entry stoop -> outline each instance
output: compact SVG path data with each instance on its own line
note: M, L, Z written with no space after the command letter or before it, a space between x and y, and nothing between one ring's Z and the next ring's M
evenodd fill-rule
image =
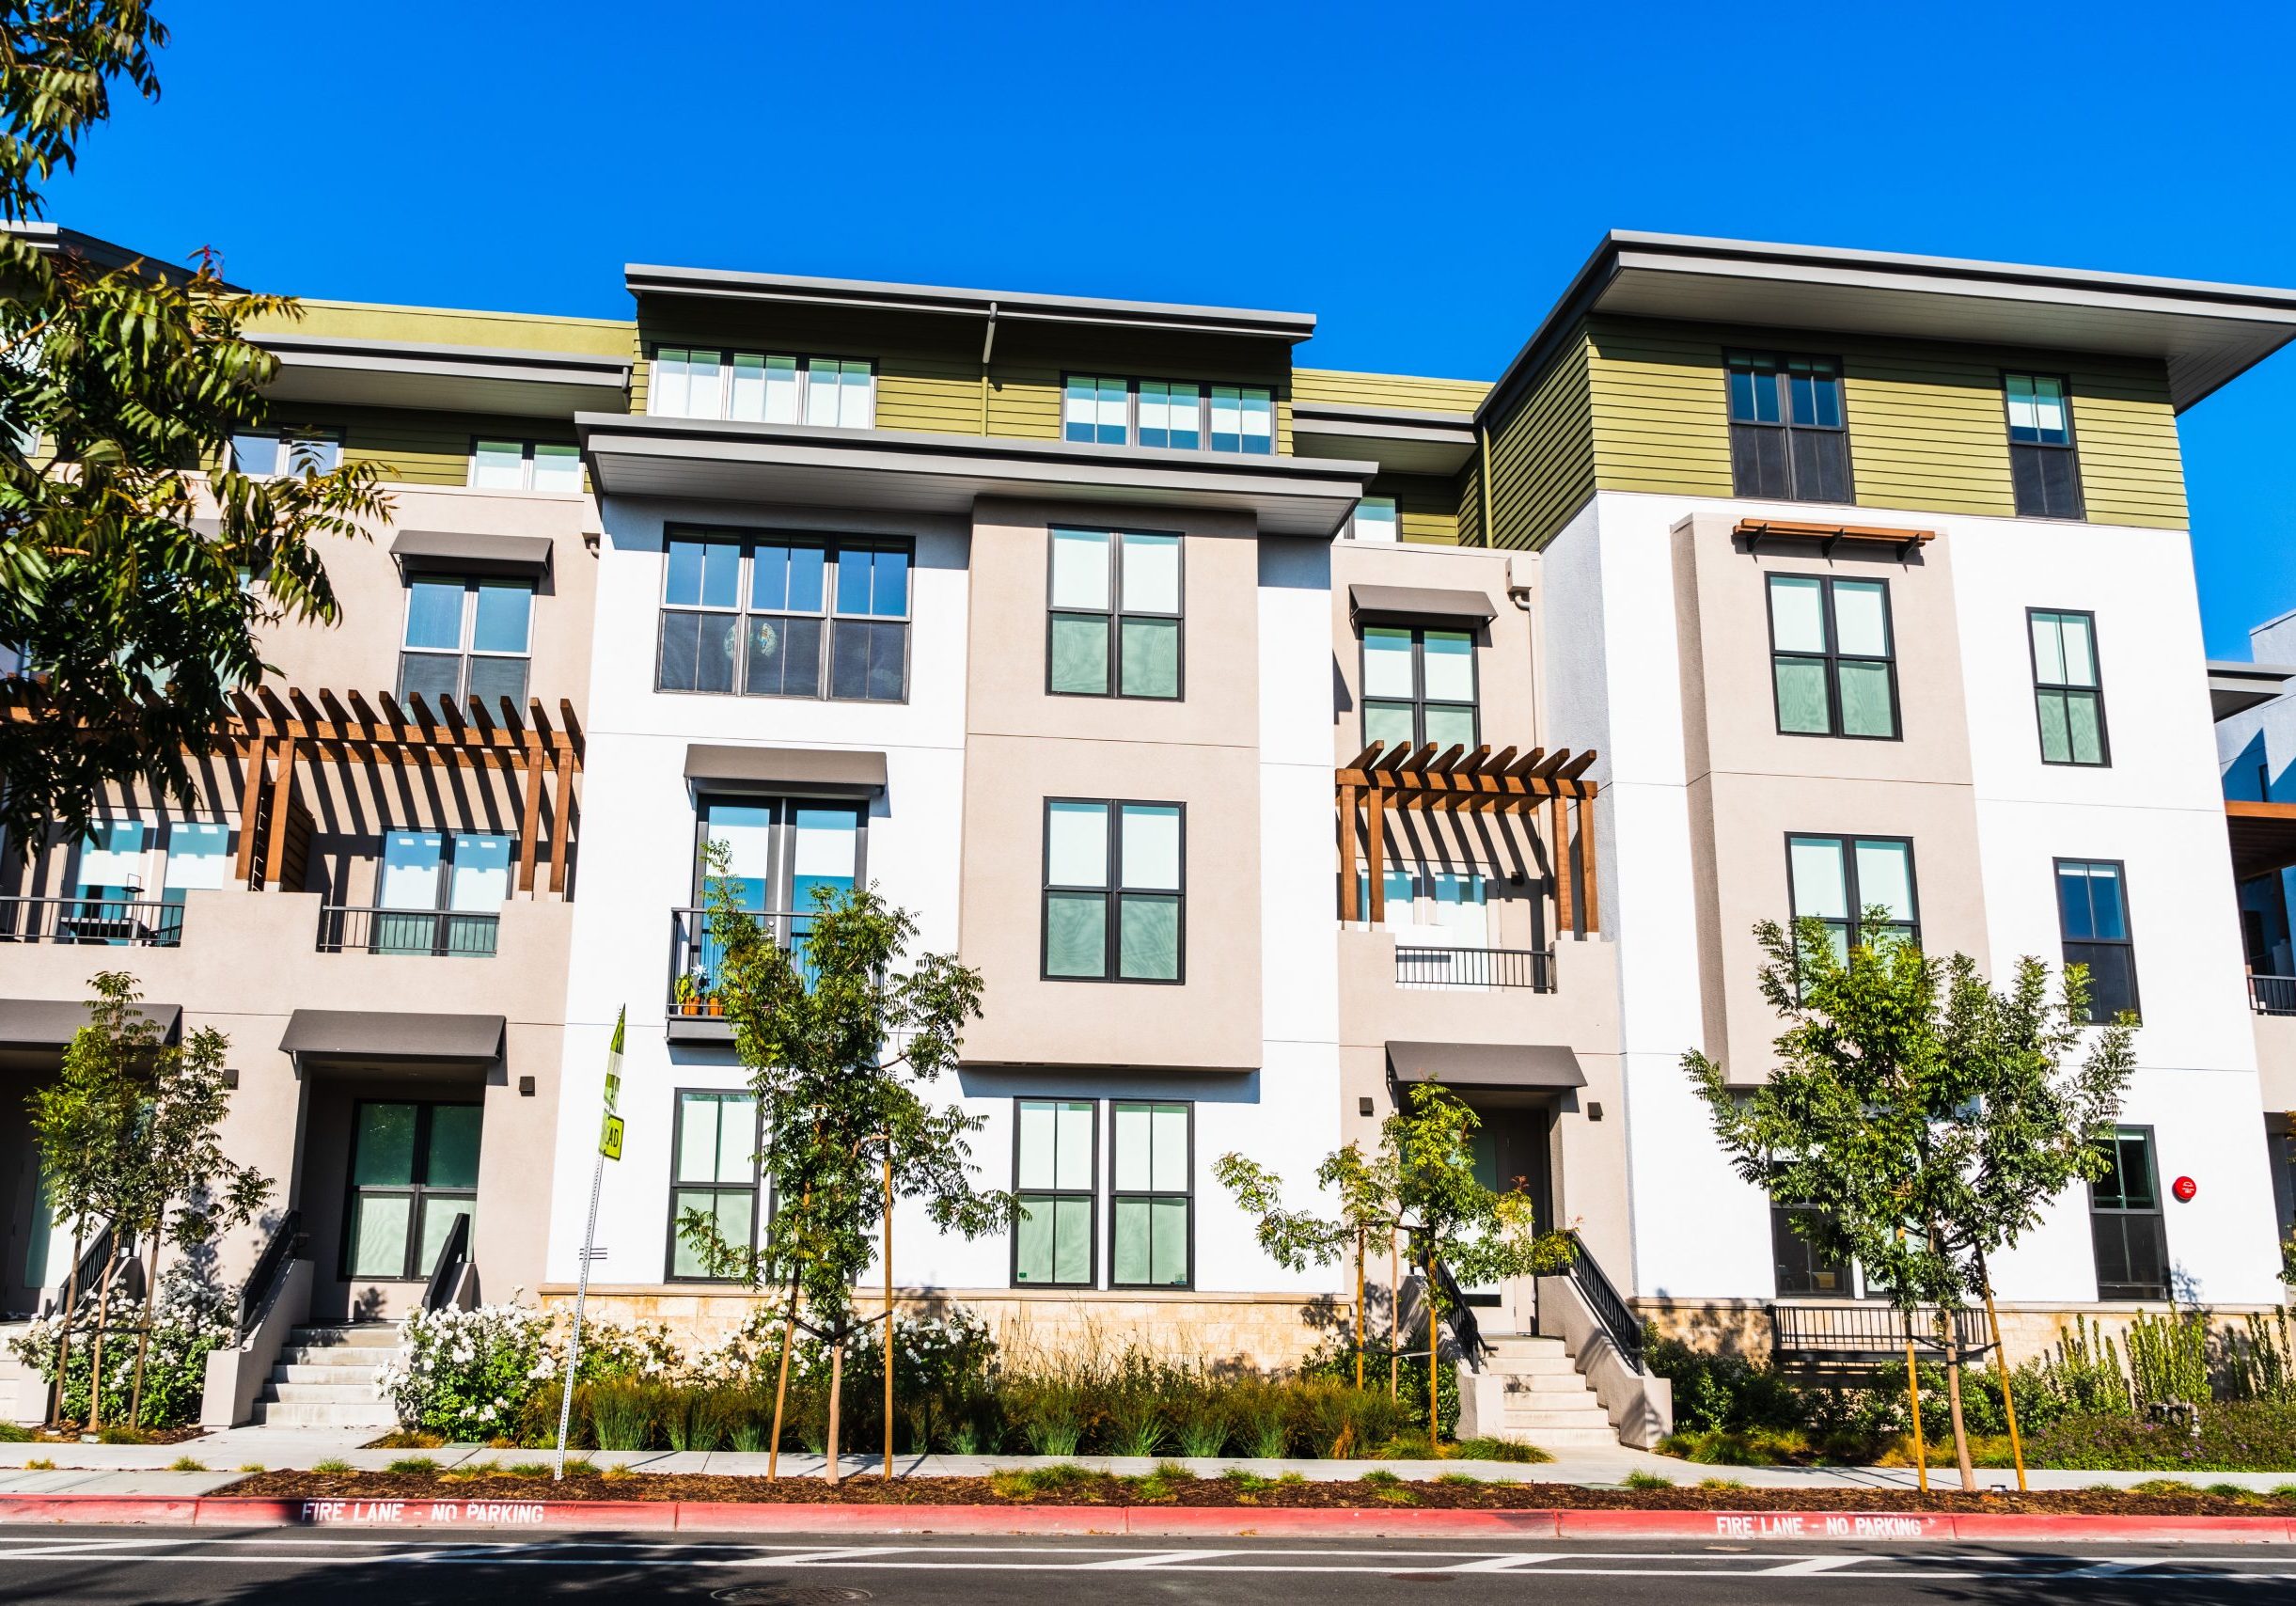
M375 1380L378 1370L397 1356L397 1327L389 1322L294 1328L253 1409L254 1423L277 1426L373 1426L384 1430L398 1425L390 1404L376 1394Z
M1477 1409L1472 1424L1462 1419L1461 1436L1487 1435L1549 1449L1619 1446L1619 1436L1594 1388L1580 1373L1562 1338L1523 1334L1486 1334L1480 1372L1461 1374L1461 1383L1472 1392Z

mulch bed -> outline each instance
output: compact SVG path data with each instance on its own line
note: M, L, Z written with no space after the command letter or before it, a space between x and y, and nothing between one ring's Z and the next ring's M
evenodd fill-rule
M202 1437L207 1430L197 1423L163 1429L149 1428L139 1430L139 1438L122 1442L161 1445L183 1443ZM30 1442L79 1445L83 1441L82 1429L68 1425L63 1430L52 1432L44 1427L35 1429Z
M1595 1488L1554 1483L1480 1484L1338 1482L1271 1483L1257 1488L1222 1479L1127 1480L1093 1473L1056 1487L1033 1487L1016 1478L850 1476L835 1488L817 1478L577 1473L554 1486L547 1477L492 1475L454 1478L430 1472L325 1473L284 1471L256 1474L214 1492L220 1495L303 1499L417 1500L636 1500L770 1504L1172 1506L1289 1508L1570 1509L2084 1514L2147 1516L2251 1515L2296 1512L2296 1499L2087 1489L2000 1494L1857 1488Z

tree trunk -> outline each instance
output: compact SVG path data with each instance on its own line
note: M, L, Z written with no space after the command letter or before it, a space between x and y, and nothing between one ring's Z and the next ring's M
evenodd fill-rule
M1356 1241L1355 1385L1359 1393L1364 1389L1365 1284L1366 1228L1359 1225Z
M1434 1281L1435 1259L1431 1243L1423 1262L1429 1350L1428 1362L1430 1456L1439 1455L1439 1339Z
M892 1267L892 1220L893 1199L892 1173L889 1148L884 1169L884 1205L883 1244L885 1304L883 1344L884 1440L883 1478L889 1482L893 1476L894 1352L895 1331L894 1297Z
M842 1349L842 1332L830 1341L831 1367L827 1412L825 1473L829 1484L834 1488L840 1483L840 1436Z
M75 1309L77 1290L77 1272L84 1245L84 1220L75 1220L71 1255L67 1274L62 1326L58 1342L55 1380L50 1421L50 1426L61 1426L71 1334L71 1318Z
M1977 1488L1964 1419L1961 1391L1961 1362L1955 1312L1948 1310L1941 1313L1944 1328L1948 1398L1958 1467L1963 1490L1974 1492Z
M1399 1356L1401 1333L1399 1251L1394 1229L1391 1226L1391 1296L1389 1345L1391 1360L1391 1400L1399 1400Z
M789 1292L789 1303L784 1325L769 1452L768 1481L778 1478L778 1454L783 1427L791 1353L793 1345L797 1296L794 1285Z
M91 1433L100 1427L102 1413L101 1391L102 1360L108 1323L108 1298L118 1257L116 1234L95 1293L97 1306L96 1329L93 1336L89 1399L85 1428Z
M163 1246L159 1233L154 1231L147 1275L147 1286L139 1330L131 1399L131 1427L140 1427L140 1408L149 1346L156 1307L159 1267Z
M1989 1324L1989 1335L1993 1347L2006 1425L2021 1493L2028 1489L2028 1481L2013 1394L2012 1378L2005 1359L2005 1350L1989 1280L1989 1274L1982 1249L1975 1250L1975 1260Z

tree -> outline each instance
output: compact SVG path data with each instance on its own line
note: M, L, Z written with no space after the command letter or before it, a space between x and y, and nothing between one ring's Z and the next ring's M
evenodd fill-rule
M191 798L194 757L223 750L232 690L262 677L258 630L284 620L333 622L339 612L316 543L323 537L361 535L389 516L374 464L351 464L322 473L307 456L279 477L256 479L228 466L230 435L264 424L277 361L242 333L250 319L300 317L296 302L231 289L206 250L191 272L136 260L107 266L10 228L0 229L0 642L19 662L0 656L0 695L26 702L40 717L0 722L0 825L29 853L53 824L79 832L105 783L140 782L156 794ZM13 226L41 217L43 181L76 165L81 140L108 118L113 81L149 100L160 92L151 53L168 40L147 0L0 0L0 222Z
M2133 1066L2132 1016L2091 1028L2085 968L2068 966L2052 998L2046 968L2032 955L2019 960L2009 990L1994 992L1966 954L1937 961L1885 927L1886 912L1874 909L1857 943L1840 953L1821 922L1805 919L1792 935L1774 921L1757 925L1763 995L1786 1025L1775 1042L1779 1066L1766 1084L1742 1098L1715 1062L1693 1050L1681 1061L1709 1107L1716 1133L1740 1176L1777 1197L1810 1207L1794 1212L1793 1228L1836 1262L1855 1260L1902 1312L1938 1308L1961 1485L1975 1488L1961 1408L1961 1351L1954 1315L1976 1293L1989 1299L1989 1260L2039 1221L2045 1205L2076 1182L2104 1173L2104 1149Z
M828 1479L838 1482L843 1346L866 1323L855 1301L855 1285L880 1252L889 1267L891 1208L898 1198L920 1200L936 1226L970 1237L1009 1225L1014 1207L1011 1195L974 1188L968 1139L985 1120L929 1100L923 1090L956 1065L963 1027L979 1015L981 977L951 955L926 953L903 966L917 931L913 919L868 888L839 891L817 887L808 929L792 949L777 943L765 918L740 907L715 854L709 867L709 935L719 954L716 985L755 1093L765 1135L760 1168L776 1205L755 1246L727 1244L708 1214L689 1210L676 1225L712 1273L773 1290L783 1306L783 1338L772 1442L778 1454L792 1339L800 1328L826 1346L832 1358L826 1444Z
M1229 1152L1214 1163L1214 1175L1257 1220L1254 1236L1270 1257L1293 1271L1333 1261L1352 1239L1358 1246L1358 1299L1362 1299L1361 1244L1371 1231L1403 1232L1417 1248L1428 1301L1429 1443L1438 1441L1437 1321L1444 1300L1435 1273L1439 1265L1471 1283L1553 1271L1567 1265L1573 1252L1565 1236L1538 1232L1532 1199L1520 1187L1495 1191L1475 1175L1470 1136L1481 1122L1471 1109L1438 1082L1411 1086L1406 1105L1382 1122L1378 1149L1367 1157L1355 1142L1326 1157L1315 1173L1319 1187L1337 1195L1341 1212L1333 1219L1282 1207L1281 1178L1244 1155Z

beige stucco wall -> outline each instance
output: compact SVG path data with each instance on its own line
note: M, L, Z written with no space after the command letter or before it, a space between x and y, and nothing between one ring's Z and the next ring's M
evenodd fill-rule
M2296 1109L2296 1016L2258 1014L2253 1016L2263 1110L2268 1113L2283 1113Z
M1495 617L1477 636L1476 664L1482 741L1495 751L1511 744L1522 751L1542 741L1538 655L1545 644L1533 640L1533 622L1538 605L1536 555L1475 548L1342 541L1332 546L1331 585L1335 683L1333 745L1335 764L1352 759L1363 749L1360 705L1361 640L1352 618L1349 588L1360 584L1480 592ZM1527 607L1510 600L1510 588L1521 590Z

